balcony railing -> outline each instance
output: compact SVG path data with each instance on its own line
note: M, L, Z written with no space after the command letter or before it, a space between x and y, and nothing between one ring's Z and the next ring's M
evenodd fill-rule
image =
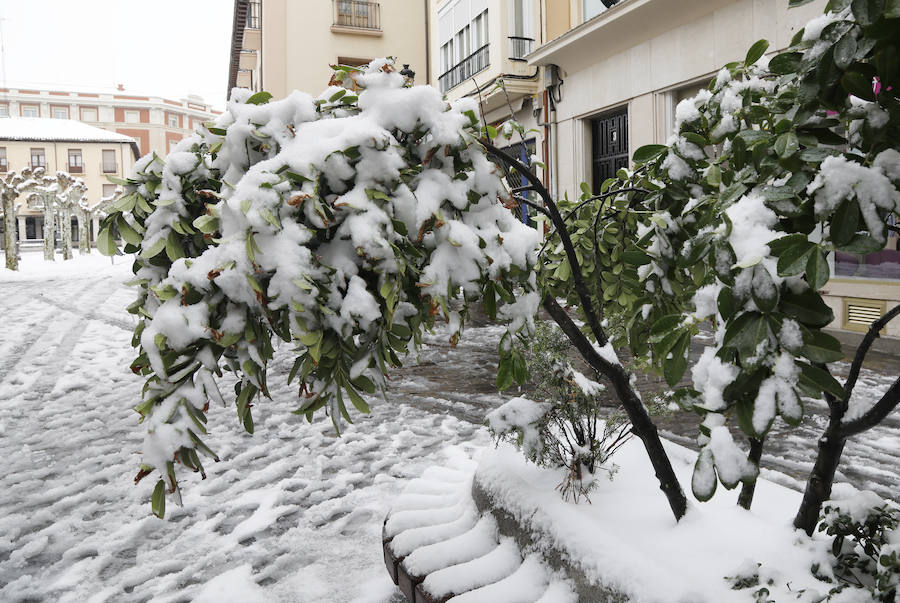
M333 26L375 30L380 30L380 3L355 0L333 0Z
M525 56L532 51L534 41L532 38L516 36L509 36L509 58L513 60L525 60Z
M489 56L489 45L486 44L451 68L439 77L439 86L442 93L447 91L462 83L470 77L485 69L490 65Z
M247 29L260 29L260 2L251 0L249 3L245 26Z

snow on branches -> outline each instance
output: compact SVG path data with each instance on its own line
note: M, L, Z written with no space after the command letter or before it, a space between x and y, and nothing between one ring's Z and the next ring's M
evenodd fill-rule
M432 87L408 87L389 61L378 60L363 70L338 67L330 87L316 98L297 91L277 102L267 94L235 90L224 114L181 142L165 159L150 154L139 161L123 195L113 205L99 237L100 250L115 254L114 227L135 255L135 282L141 293L129 310L141 317L133 342L141 350L131 369L147 377L144 398L137 408L147 428L140 478L157 469L162 476L153 495L154 513L164 514L164 489L176 493L175 462L202 472L198 451L214 456L202 441L209 402L225 403L216 383L224 368L236 374L237 413L246 430L253 432L253 400L268 393L265 368L273 353L273 336L296 346L296 360L287 380L299 380L298 413L308 417L323 408L338 429L341 417L349 421L348 402L363 414L369 409L363 395L384 386L384 375L441 315L451 324L455 344L467 314L467 303L491 290L512 330L530 329L538 301L534 271L540 234L517 221L498 199L506 194L496 169L476 142L477 123L472 102L446 103Z

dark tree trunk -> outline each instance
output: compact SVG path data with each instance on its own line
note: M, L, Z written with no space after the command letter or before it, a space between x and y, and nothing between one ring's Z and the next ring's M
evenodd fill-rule
M808 535L812 535L818 522L819 515L824 502L830 498L834 478L846 440L840 436L840 425L831 423L818 444L818 453L814 467L808 479L804 495L793 524L795 528L804 530Z
M752 481L744 482L741 489L738 500L738 504L745 509L750 510L752 503L756 487L757 479L753 479ZM748 460L759 468L763 447L763 439L751 438L749 439L750 449L748 456Z

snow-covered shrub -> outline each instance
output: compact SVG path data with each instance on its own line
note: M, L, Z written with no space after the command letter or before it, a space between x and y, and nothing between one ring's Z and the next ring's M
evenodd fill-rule
M567 475L559 487L564 497L571 496L577 502L580 496L587 495L596 484L595 475L599 470L607 471L611 478L615 471L611 459L616 450L630 437L630 424L618 413L612 413L604 420L600 418L597 396L607 388L603 385L581 373L571 363L572 344L554 323L541 322L537 326L534 333L513 351L514 358L521 358L528 373L529 383L534 389L532 396L541 402L521 397L514 398L487 415L488 426L496 439L511 441L521 448L526 457L539 465L566 469Z
M133 340L140 352L131 369L147 377L143 400L137 407L147 430L139 479L155 470L162 474L152 498L155 513L164 513L164 489L176 494L175 462L202 472L198 451L216 457L202 441L210 402L226 403L216 384L224 369L236 374L237 416L249 432L253 431L252 408L260 394L268 397L267 368L277 339L296 346L296 359L287 381L298 380L298 413L310 418L323 408L338 428L341 417L349 421L348 403L364 414L369 409L363 395L383 386L385 374L441 315L449 322L455 343L467 314L467 301L487 295L494 301L492 314L508 320L510 333L530 328L539 298L534 273L540 234L516 221L500 200L506 194L497 170L477 144L478 126L472 101L447 104L436 90L426 86L408 87L389 61L379 60L362 70L339 67L330 87L316 99L298 91L276 102L267 94L235 90L224 114L181 142L165 159L150 154L139 161L101 229L98 246L107 253L115 253L114 227L135 255L134 273L140 296L129 309L140 318ZM462 297L461 311L451 311L449 300Z
M702 321L711 320L716 327L715 340L692 369L693 387L678 391L678 402L702 415L699 442L701 449L692 484L697 499L710 499L719 481L729 489L744 481L748 507L763 444L776 418L795 425L803 418L802 396L828 399L835 422L826 435L823 462L817 465L809 502L827 495L834 472L828 459L840 454L841 442L876 423L898 404L895 389L870 409L859 410L867 418L842 424L855 377L842 386L825 365L842 358L839 342L822 330L834 317L819 291L831 277L828 256L835 251L864 254L880 250L886 243L887 226L900 212L900 104L896 95L900 86L897 39L883 33L897 30L899 14L895 4L832 0L825 14L796 35L788 50L770 58L763 58L768 42L756 42L742 61L726 65L696 97L682 101L676 109L676 131L665 145L648 145L635 151L635 172L623 171L603 184L603 192L620 192L610 206L637 218L634 234L616 247L623 262L616 300L628 308L628 340L634 353L652 363L674 387L687 371L690 341ZM733 438L725 423L735 419L748 440L749 452ZM813 522L797 519L810 532L819 510L805 504Z
M825 503L818 530L834 537L832 544L831 575L838 584L830 593L835 594L847 588L857 587L867 590L874 600L888 602L896 601L900 584L900 508L890 505L871 491L865 491L845 500L830 500Z

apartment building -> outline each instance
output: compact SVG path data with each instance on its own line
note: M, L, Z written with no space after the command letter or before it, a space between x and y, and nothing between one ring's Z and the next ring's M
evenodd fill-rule
M132 137L68 119L50 119L35 117L11 117L0 120L0 173L11 171L21 172L23 168L43 167L48 175L54 175L58 171L65 171L83 180L87 187L87 204L94 207L103 197L114 193L116 186L108 181L107 176L127 177L140 154L137 141ZM28 207L26 195L20 195L16 202L16 209L19 241L42 241L44 234L43 216L39 208ZM73 241L78 239L77 223L73 221ZM98 233L99 218L94 218L92 232Z
M200 124L213 118L220 113L209 106L199 97L193 96L180 100L173 100L161 97L128 94L123 90L95 92L28 89L22 88L0 88L0 117L48 118L80 121L93 126L134 138L142 155L153 151L164 157L175 144L191 132Z
M326 88L332 74L329 64L362 65L377 57L394 56L399 66L406 64L416 73L415 83L427 83L430 79L429 46L427 39L428 0L390 0L386 2L372 2L355 0L235 0L228 88L243 87L255 91L266 90L279 99L296 90L317 94Z
M501 138L496 141L498 145L527 164L535 154L540 158L545 154L546 92L543 83L543 69L529 64L525 59L542 41L540 2L536 0L431 0L430 38L432 42L432 73L436 74L432 82L450 101L468 96L477 101L485 122L496 126L512 118L529 131L524 137L517 135L508 140ZM521 218L527 221L529 210L523 206Z

